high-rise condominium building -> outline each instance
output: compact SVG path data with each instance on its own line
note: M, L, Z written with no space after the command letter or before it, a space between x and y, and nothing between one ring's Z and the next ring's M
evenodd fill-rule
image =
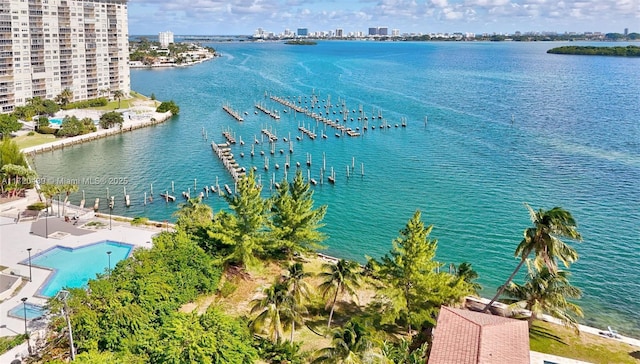
M25 105L28 99L35 97L53 99L65 89L72 90L74 101L100 97L117 90L127 95L130 91L128 40L127 0L0 0L0 112L10 112L17 106Z
M174 43L174 35L171 31L167 31L165 32L159 32L159 42L161 46L161 47L166 48L170 45L168 44Z

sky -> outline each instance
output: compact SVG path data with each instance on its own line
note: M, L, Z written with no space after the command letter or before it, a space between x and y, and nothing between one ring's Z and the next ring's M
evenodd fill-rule
M547 32L612 32L623 33L626 27L631 32L640 32L640 0L331 0L327 1L311 0L235 0L229 1L207 0L129 0L129 34L134 35L154 35L161 31L170 31L177 35L251 35L258 27L273 33L282 33L286 29L308 28L309 32L326 31L342 28L345 33L361 31L366 34L369 27L386 27L390 29L399 29L401 33L484 33Z

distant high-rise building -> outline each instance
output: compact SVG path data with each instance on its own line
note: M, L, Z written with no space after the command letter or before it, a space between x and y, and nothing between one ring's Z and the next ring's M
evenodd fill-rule
M388 27L379 27L378 30L378 35L383 36L388 36Z
M628 36L628 28L624 28L624 35L627 36Z
M308 35L308 29L306 28L298 28L297 31L297 35L303 37L309 36Z
M368 28L368 34L369 36L373 36L378 35L378 28L376 27L374 28Z
M0 1L0 45L0 112L12 112L16 106L23 106L31 98L53 99L67 88L72 92L74 101L96 98L102 95L104 90L114 91L119 90L126 95L130 94L129 45L127 0L37 0L21 1Z
M398 29L392 29L392 34L390 34L394 37L399 37L400 35L400 30Z
M162 48L167 48L170 44L174 43L174 35L171 31L168 31L164 32L159 32L158 36L160 44Z
M337 28L335 32L335 37L337 37L342 38L343 36L343 29L341 28Z

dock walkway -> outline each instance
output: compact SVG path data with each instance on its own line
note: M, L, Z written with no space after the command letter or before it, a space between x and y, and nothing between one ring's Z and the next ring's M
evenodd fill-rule
M246 172L245 168L240 166L235 160L228 143L218 144L212 141L211 145L212 149L230 174L233 179L237 182L241 177L245 176Z

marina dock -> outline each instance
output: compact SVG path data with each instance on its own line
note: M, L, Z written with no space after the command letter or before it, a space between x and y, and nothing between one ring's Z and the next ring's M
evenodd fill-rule
M239 112L238 112L234 110L229 106L227 105L225 105L222 107L224 111L225 111L239 122L243 122L244 120Z
M219 144L219 145L212 141L211 145L212 149L217 156L230 174L234 181L238 181L241 177L245 176L246 172L245 168L242 167L236 162L229 146L229 144Z

